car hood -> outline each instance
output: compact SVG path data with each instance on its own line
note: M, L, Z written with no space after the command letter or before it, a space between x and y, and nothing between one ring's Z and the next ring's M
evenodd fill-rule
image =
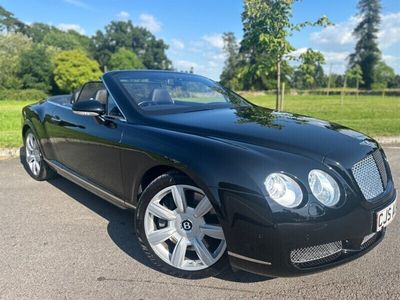
M328 156L330 159L337 160L349 153L359 152L360 159L374 148L378 147L375 141L363 134L337 124L313 118L285 112L276 112L269 109L255 107L229 108L197 111L173 114L152 116L154 119L161 123L162 128L204 136L211 138L216 138L260 146L307 156L320 160Z

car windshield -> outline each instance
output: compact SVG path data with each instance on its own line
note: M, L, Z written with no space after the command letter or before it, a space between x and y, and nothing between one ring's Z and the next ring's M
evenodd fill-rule
M238 95L224 88L213 81L200 76L185 73L144 71L142 72L133 71L131 72L122 72L116 75L122 89L129 95L130 100L138 106L145 112L154 112L171 113L177 111L182 111L205 110L236 106L248 106L249 104L242 98Z

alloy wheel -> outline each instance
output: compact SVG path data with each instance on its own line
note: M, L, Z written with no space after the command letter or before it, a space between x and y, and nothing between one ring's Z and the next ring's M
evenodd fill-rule
M35 176L39 176L41 169L41 163L42 159L38 143L35 137L32 133L28 133L26 140L25 146L26 150L26 160L30 170Z
M144 220L144 226L146 237L152 249L163 261L176 268L188 271L196 271L208 268L217 262L225 252L226 248L226 244L224 234L214 210L209 200L202 190L196 187L188 185L174 185L163 189L154 196L149 203L146 210Z

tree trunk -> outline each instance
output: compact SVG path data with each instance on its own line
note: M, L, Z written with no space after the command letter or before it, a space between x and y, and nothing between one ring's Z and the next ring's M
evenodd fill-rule
M359 81L357 78L356 83L356 98L358 101L359 95Z
M285 90L285 82L283 82L282 85L281 92L280 107L280 111L283 111L284 110L284 106Z
M332 69L332 64L330 64L329 72L328 83L327 92L327 96L329 96L330 92L331 85Z
M281 61L282 60L278 59L277 64L277 79L276 96L276 110L278 111L280 110L281 96Z
M344 103L345 92L347 84L347 75L345 75L344 80L343 87L341 95L341 105L345 104Z

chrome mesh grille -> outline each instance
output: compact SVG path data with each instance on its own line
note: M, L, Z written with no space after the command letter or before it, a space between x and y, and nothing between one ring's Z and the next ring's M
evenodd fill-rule
M374 244L379 237L379 234L377 233L372 233L371 235L365 236L361 244L360 249L360 250L364 250L368 248L373 244Z
M303 248L292 250L290 256L291 262L296 264L300 264L308 262L322 259L336 254L342 250L342 242L340 241L314 246Z
M381 176L382 183L384 188L386 188L388 179L387 174L386 166L384 160L382 153L378 150L373 153L373 156L378 168L379 172Z
M358 185L366 200L370 200L382 194L386 187L387 181L387 174L385 164L381 152L378 150L373 153L374 154L368 156L359 162L355 164L352 168L352 172L355 179Z

